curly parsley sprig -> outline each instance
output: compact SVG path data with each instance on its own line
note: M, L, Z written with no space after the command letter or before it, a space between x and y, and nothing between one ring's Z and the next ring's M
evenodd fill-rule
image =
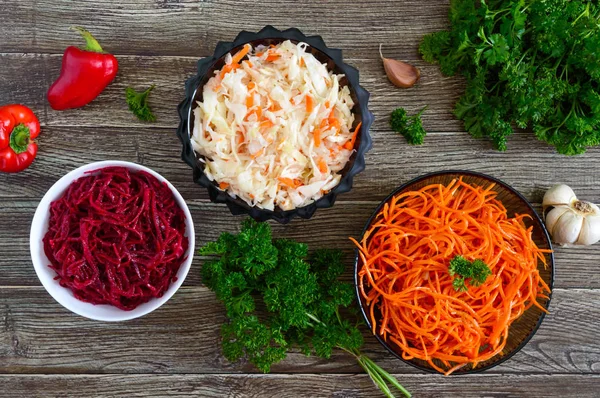
M203 283L216 294L217 298L224 304L229 321L222 326L222 348L224 356L231 362L246 358L263 372L269 372L272 365L282 360L292 347L299 347L305 355L313 354L323 358L329 358L334 349L340 349L352 355L386 396L393 397L392 389L396 389L410 398L410 393L391 375L359 351L364 342L358 327L358 318L352 306L355 295L353 285L337 280L344 270L340 250L317 250L309 256L307 245L288 240L272 238L270 225L249 220L244 221L239 234L222 233L217 241L207 244L199 250L199 254L212 257L204 262L202 269ZM342 316L342 311L355 315L349 318Z
M423 107L416 115L408 116L406 110L403 108L398 108L392 112L390 120L390 126L392 130L404 136L409 144L414 145L422 145L424 141L424 137L426 136L426 132L422 124L421 116L427 108L428 106Z
M470 261L459 255L457 255L450 261L449 268L449 274L454 277L453 284L453 288L457 291L467 291L468 289L466 284L467 280L471 286L481 286L492 273L489 267L482 260L478 259Z

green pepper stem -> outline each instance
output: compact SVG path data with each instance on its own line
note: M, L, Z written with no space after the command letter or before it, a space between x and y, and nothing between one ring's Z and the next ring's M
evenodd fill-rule
M23 153L27 151L30 141L30 129L25 125L21 123L14 128L10 136L10 140L9 144L12 150L17 154Z
M90 32L82 27L78 26L75 26L70 29L72 29L79 32L82 36L86 42L86 46L83 50L94 52L102 53L104 52L102 48L98 42Z

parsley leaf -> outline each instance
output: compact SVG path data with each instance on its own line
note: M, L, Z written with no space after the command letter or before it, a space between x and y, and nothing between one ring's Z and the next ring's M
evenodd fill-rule
M148 122L152 122L156 121L156 117L153 113L149 106L148 101L148 97L153 89L155 88L155 84L149 87L149 88L142 92L136 92L132 87L127 87L125 91L126 93L126 101L128 105L129 109L139 120Z

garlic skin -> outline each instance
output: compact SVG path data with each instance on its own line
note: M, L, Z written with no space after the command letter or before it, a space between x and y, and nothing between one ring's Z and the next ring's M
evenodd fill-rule
M544 196L543 203L544 221L553 241L562 245L590 245L600 241L600 208L596 205L592 203L578 200L571 188L566 185L562 184L553 187L548 190Z

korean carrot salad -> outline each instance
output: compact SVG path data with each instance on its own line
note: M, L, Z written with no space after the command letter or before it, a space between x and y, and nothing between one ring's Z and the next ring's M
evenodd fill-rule
M342 171L352 155L360 124L355 125L355 118L352 109L354 104L348 87L339 83L344 76L333 73L307 50L308 44L285 41L277 45L252 47L249 43L236 53L225 56L225 64L203 87L202 100L194 110L195 120L192 136L193 148L203 157L205 174L223 190L246 201L250 205L270 210L288 210L307 205L323 196L340 183Z
M421 359L440 372L448 374L468 365L475 366L502 353L507 343L511 325L534 305L541 312L547 312L538 299L547 299L550 289L541 276L538 267L545 267L547 250L538 248L532 237L532 227L525 226L526 215L517 215L511 218L491 185L487 187L470 185L457 178L448 184L435 184L396 195L387 202L371 224L360 242L353 240L359 250L358 288L366 305L366 312L374 333L400 349L404 359Z

